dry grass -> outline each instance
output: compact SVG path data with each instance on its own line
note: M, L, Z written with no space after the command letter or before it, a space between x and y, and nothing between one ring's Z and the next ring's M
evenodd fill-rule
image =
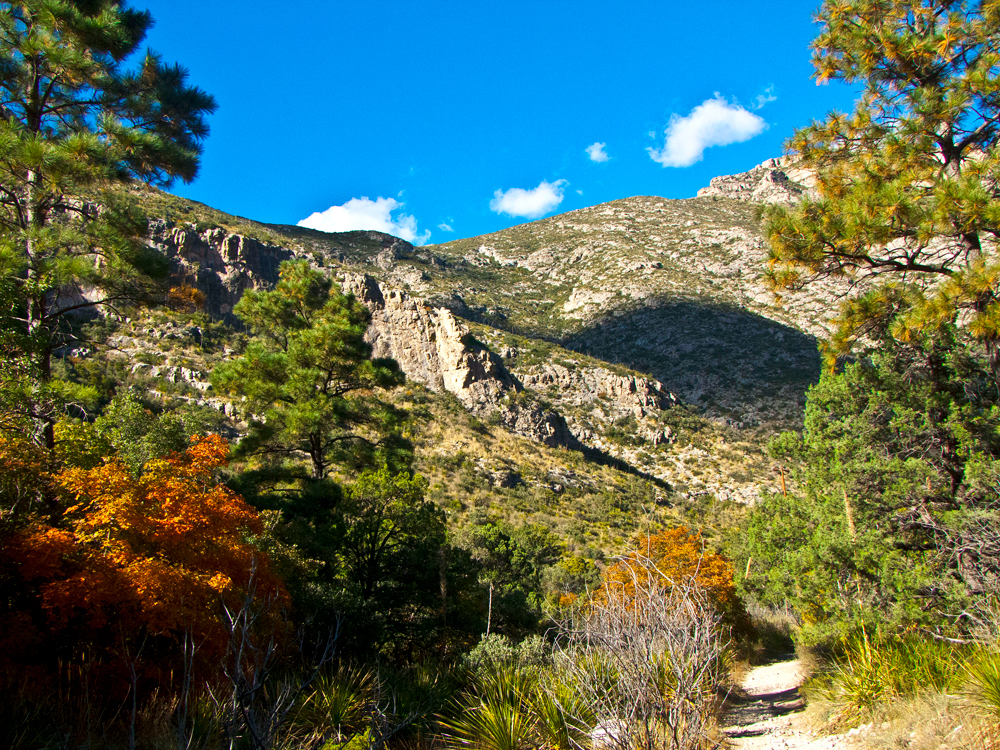
M857 724L856 734L859 746L873 750L898 750L903 747L912 750L995 750L1000 747L1000 724L975 709L965 695L954 695L942 692L926 692L910 698L899 699L880 706ZM807 720L818 730L844 732L844 727L838 723L839 705L819 699L813 699L807 709Z

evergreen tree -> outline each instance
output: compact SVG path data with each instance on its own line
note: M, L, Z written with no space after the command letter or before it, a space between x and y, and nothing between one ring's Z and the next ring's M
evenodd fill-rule
M424 497L427 484L422 477L403 472L394 475L384 467L378 470L362 472L356 481L345 487L345 496L338 504L332 517L337 530L338 541L330 570L332 582L339 590L334 600L346 624L346 640L364 651L377 644L385 654L429 646L440 636L445 602L441 585L442 571L439 564L444 551L446 526L444 512Z
M245 397L242 406L251 428L239 447L240 454L307 460L313 481L325 480L332 465L342 462L406 462L405 445L395 430L403 415L375 393L399 385L405 380L394 359L372 359L372 348L363 338L371 317L365 305L335 289L330 279L303 261L282 263L280 282L273 291L247 291L233 310L255 334L241 357L216 369L212 381L217 390Z
M836 373L828 372L808 394L804 433L784 433L769 446L774 457L797 469L790 493L766 496L753 507L748 526L734 539L745 591L771 604L792 603L806 622L808 638L826 638L861 622L932 628L951 634L972 629L978 605L997 593L1000 576L1000 519L996 507L1000 418L986 361L972 349L940 334L917 345L885 343L882 349Z
M814 63L819 81L840 80L864 87L852 114L834 113L793 135L788 149L817 174L818 195L793 208L775 207L767 211L767 231L771 245L768 275L776 289L792 289L816 277L843 276L865 285L865 294L846 305L829 354L845 353L859 338L889 330L901 341L962 319L968 331L988 347L995 379L1000 373L1000 302L996 297L1000 269L994 249L1000 226L1000 152L997 147L1000 115L1000 5L989 0L825 0L817 18L823 29L814 43Z
M166 275L166 260L145 246L146 217L116 189L135 181L165 185L177 177L190 182L197 174L202 141L208 132L204 117L216 108L212 96L186 84L187 72L149 52L134 66L128 67L153 22L148 12L134 10L120 0L23 0L0 3L0 274L6 318L16 324L3 340L5 356L24 355L33 370L32 414L50 450L54 443L52 402L59 400L46 391L51 377L51 359L61 324L70 313L144 295L151 279Z

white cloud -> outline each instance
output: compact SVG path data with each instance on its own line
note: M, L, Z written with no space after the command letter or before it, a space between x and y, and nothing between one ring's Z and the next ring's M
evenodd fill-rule
M373 230L393 235L417 245L422 245L427 242L431 234L429 230L422 233L418 233L416 217L404 213L392 214L405 205L392 198L380 197L373 201L366 197L349 199L344 205L332 206L324 211L315 213L298 222L298 226L329 232L340 232L356 230Z
M606 143L602 142L596 142L585 148L585 150L589 159L594 162L600 163L608 161L610 157L604 150Z
M566 180L561 179L550 183L544 180L535 188L529 190L518 188L512 188L506 191L496 190L490 204L490 208L493 212L506 214L513 217L538 218L555 209L563 201L563 186L568 184Z
M446 223L442 223L436 226L441 230L447 232L454 232L453 228L450 224Z
M766 88L764 92L756 97L753 109L758 110L765 106L766 104L777 100L777 96L775 96L773 92L774 88L773 85Z
M737 104L728 102L717 93L715 97L697 106L685 117L672 115L665 131L666 140L662 149L647 148L651 158L665 167L687 167L701 160L705 149L712 146L719 146L748 141L768 128L764 119Z

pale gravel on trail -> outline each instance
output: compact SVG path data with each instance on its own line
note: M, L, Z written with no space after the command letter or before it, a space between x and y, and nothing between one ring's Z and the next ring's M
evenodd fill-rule
M847 735L824 736L815 734L806 724L803 714L804 702L798 692L803 676L800 661L786 660L752 669L742 682L742 694L734 697L723 718L724 732L729 738L729 746L735 750L845 750L858 748Z

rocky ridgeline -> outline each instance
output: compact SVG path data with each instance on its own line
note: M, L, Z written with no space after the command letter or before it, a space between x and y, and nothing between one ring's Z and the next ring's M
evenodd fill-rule
M367 335L375 356L396 358L407 377L437 392L450 392L471 412L483 418L498 413L502 424L511 431L549 445L568 446L575 442L563 418L530 402L511 400L508 395L524 389L511 376L498 356L474 342L467 329L446 309L433 307L398 290L385 290L371 276L348 273L341 285L368 306L374 315ZM151 242L171 260L175 282L193 285L206 295L205 309L213 316L235 322L232 309L247 289L270 288L278 282L281 261L303 256L315 262L313 255L214 228L200 231L192 225L176 226L163 221L151 222ZM137 363L131 367L133 375L185 384L202 393L208 389L208 374L184 368ZM409 243L385 235L384 249L373 259L384 270L413 250ZM132 336L118 336L113 344L124 352L141 352L141 345ZM219 399L206 398L201 401L227 413L231 412ZM162 330L136 332L154 340L165 335Z
M630 198L575 211L485 236L424 248L375 232L326 234L294 227L269 226L260 240L221 227L153 221L150 241L171 260L176 281L197 287L206 295L206 312L234 324L233 307L247 289L273 287L282 261L301 257L330 273L370 308L373 319L367 335L377 356L393 356L409 379L453 396L479 419L549 445L593 449L669 482L724 496L752 497L757 481L716 478L715 456L677 439L664 413L681 400L708 418L737 428L768 431L801 420L802 394L819 372L814 336L823 333L836 290L820 289L779 306L758 277L767 250L753 203L791 203L810 191L812 176L783 160L770 160L742 174L717 178L694 199ZM187 389L189 398L214 402L205 373L180 361L133 365L134 375ZM504 331L559 344L558 354L517 356ZM464 321L472 321L489 344L477 341Z
M809 193L815 185L815 175L810 171L796 166L794 161L786 157L778 159L770 159L744 173L720 176L711 179L709 186L701 189L697 192L698 197L707 197L718 196L747 202L764 204L775 203L793 204Z
M665 389L661 382L630 374L618 374L602 367L569 367L556 363L549 363L528 368L519 378L525 387L540 392L555 391L561 402L574 406L587 406L596 403L606 420L615 420L630 416L639 419L658 416L660 412L678 403L677 397Z
M541 393L557 386L571 404L580 406L603 400L608 402L612 420L630 413L640 417L654 415L678 401L675 396L664 391L662 384L635 376L621 376L599 367L573 372L560 365L547 365L518 377L507 368L502 358L474 338L467 327L446 308L432 306L399 290L385 289L371 276L347 273L342 282L343 291L352 293L372 310L372 320L366 337L373 347L374 356L395 358L407 377L435 391L453 394L466 409L482 419L496 419L511 432L553 446L576 447L593 444L574 432L560 413L540 406L535 400L518 397L526 390Z

